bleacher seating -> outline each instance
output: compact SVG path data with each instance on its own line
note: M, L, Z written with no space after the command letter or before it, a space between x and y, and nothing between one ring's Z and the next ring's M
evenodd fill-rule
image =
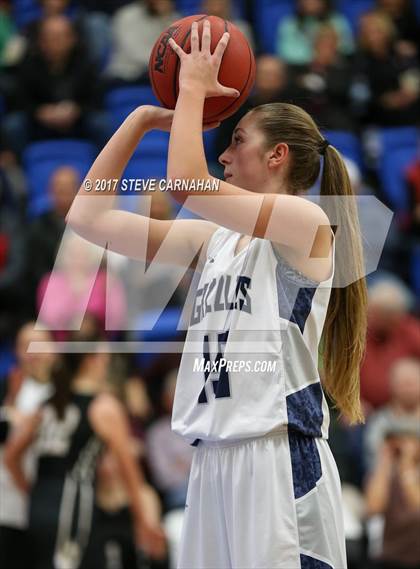
M415 159L418 151L420 138L418 129L411 127L397 127L395 128L387 128L379 130L380 155L378 166L378 175L384 196L388 200L391 207L395 212L400 213L407 212L409 207L409 202L405 176L406 169Z
M329 141L338 150L346 157L354 161L361 170L363 168L362 149L359 138L353 133L345 131L335 131L331 130L329 131L324 131L323 134Z
M64 165L73 167L79 172L81 179L86 175L96 155L96 150L94 145L83 140L65 139L67 140L48 140L30 144L26 149L23 156L23 161L24 169L28 179L28 189L29 195L28 214L30 218L40 214L49 209L50 205L50 200L48 194L48 185L51 174L59 167Z
M357 35L358 31L359 21L361 15L365 12L375 7L375 0L340 0L337 4L337 10L346 17L352 27L353 33Z
M18 28L22 28L26 26L26 25L40 17L41 13L40 3L35 0L13 0L12 5L12 13L14 21Z
M146 85L144 86L135 86L115 88L108 92L105 97L105 104L106 108L110 114L113 128L117 129L128 115L136 108L141 105L159 105L159 103L155 96L151 87Z
M285 17L293 13L294 9L294 4L292 0L261 0L255 3L255 16L256 34L259 40L259 45L261 53L276 53L277 31L279 22Z

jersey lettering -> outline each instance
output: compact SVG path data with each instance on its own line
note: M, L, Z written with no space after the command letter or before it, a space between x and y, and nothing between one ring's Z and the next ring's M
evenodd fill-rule
M204 385L198 399L198 403L208 403L206 388L209 379L210 379L215 397L220 398L230 397L231 393L230 394L229 374L225 365L221 365L224 360L224 353L229 334L229 330L220 334L217 334L218 352L214 361L212 363L210 356L209 335L204 335L203 348L204 370Z
M234 292L232 296L231 285L232 277L229 275L221 275L220 277L214 278L209 282L205 283L201 288L197 290L192 312L190 325L198 324L208 313L226 310L240 310L252 315L252 309L251 298L249 292L251 288L251 278L244 276L238 276ZM215 295L212 294L215 289Z

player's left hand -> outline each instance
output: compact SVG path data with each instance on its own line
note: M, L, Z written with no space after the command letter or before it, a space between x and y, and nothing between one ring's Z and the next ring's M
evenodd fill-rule
M166 108L150 105L143 105L139 107L134 111L140 114L144 121L145 126L147 130L160 130L170 132L174 115L174 111ZM214 122L209 124L203 125L203 132L215 128L217 128L220 124L220 122Z
M181 90L184 86L191 87L195 90L203 90L205 97L223 96L234 97L238 97L240 94L236 89L227 87L220 84L218 80L218 75L223 55L227 47L230 37L228 32L224 32L212 55L210 50L211 42L211 28L209 20L205 20L203 26L202 41L200 50L200 45L198 29L198 22L193 22L191 30L191 53L187 54L183 50L171 37L169 44L178 56L181 62L181 67L179 77L179 85Z

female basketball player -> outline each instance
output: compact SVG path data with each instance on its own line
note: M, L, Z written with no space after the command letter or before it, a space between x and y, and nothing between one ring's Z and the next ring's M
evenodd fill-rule
M105 353L87 354L66 354L53 371L54 394L49 401L27 420L11 439L6 449L6 462L18 487L25 492L30 491L30 506L28 536L33 549L32 566L36 569L43 569L64 567L77 569L82 561L84 551L88 543L94 511L95 480L97 463L103 444L117 458L130 498L136 532L137 543L147 547L153 556L164 556L164 537L157 522L150 523L150 513L145 514L145 507L150 504L150 489L143 482L135 460L130 451L131 443L127 420L119 402L112 395L102 392L109 364L109 355ZM32 444L36 445L38 463L35 484L30 488L22 467L22 460L25 450ZM101 341L101 336L95 333L79 334L72 340L83 341ZM83 567L88 569L92 566L83 561Z
M226 171L217 193L173 191L173 195L205 220L159 221L112 209L114 196L89 196L82 187L67 220L83 237L132 257L153 259L166 235L165 243L158 255L159 261L189 265L192 261L201 271L179 375L173 415L173 429L197 445L191 472L179 568L217 568L345 568L346 562L338 473L327 442L328 412L318 370L318 347L323 339L323 387L350 421L362 421L359 394L359 365L364 348L366 321L366 293L361 271L362 257L355 206L334 203L331 215L342 239L336 274L342 254L357 276L349 287L332 289L335 241L326 212L303 196L317 179L323 158L321 197L352 195L349 180L339 153L325 141L311 118L299 107L279 103L255 108L242 119L234 131L231 145L219 158ZM119 178L141 137L150 129L171 129L168 165L168 179L211 180L203 151L202 134L203 105L206 96L235 95L234 90L220 85L216 79L228 36L224 34L214 53L210 54L210 24L205 21L201 49L196 24L192 27L190 55L170 41L181 61L179 97L175 111L142 106L129 116L95 161L87 177L91 180ZM199 261L193 261L202 247Z

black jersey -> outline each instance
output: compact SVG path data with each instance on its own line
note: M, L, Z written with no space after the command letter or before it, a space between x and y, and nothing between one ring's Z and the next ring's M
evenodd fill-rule
M65 410L63 418L59 418L53 406L47 402L42 409L42 417L36 441L38 464L36 479L31 495L29 531L35 547L35 567L77 567L89 537L94 505L94 486L96 467L101 444L90 424L87 410L95 397L73 393Z
M47 403L43 406L41 424L39 428L36 444L38 459L38 478L63 478L74 469L81 469L84 478L89 477L93 478L96 465L98 446L98 441L88 419L88 409L94 398L90 395L74 394L65 410L63 418L59 419L55 410L51 404Z

